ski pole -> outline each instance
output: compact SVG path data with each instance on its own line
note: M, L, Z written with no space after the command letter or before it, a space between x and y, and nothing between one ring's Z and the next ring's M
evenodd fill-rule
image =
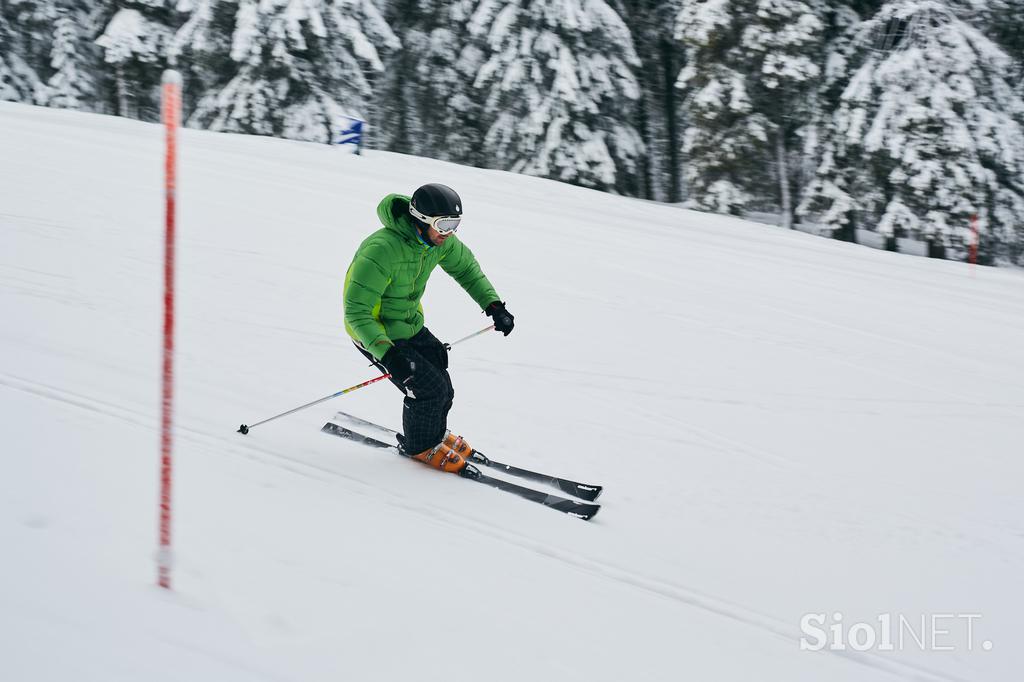
M237 432L243 434L247 434L252 428L294 413L377 382L391 377L391 373L387 373L324 397L255 423L251 425L241 424ZM494 329L494 324L451 343L444 346L449 349L458 344Z
M495 329L493 324L489 326L451 343L444 344L449 350L454 346L465 341L487 332Z

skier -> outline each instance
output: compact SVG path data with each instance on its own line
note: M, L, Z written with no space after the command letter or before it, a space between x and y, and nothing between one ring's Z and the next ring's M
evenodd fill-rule
M447 416L455 396L449 373L447 347L425 327L421 299L431 273L437 264L455 279L493 321L495 329L508 336L515 321L480 268L472 252L454 235L462 219L462 203L457 193L443 184L427 184L417 189L411 197L391 193L378 204L377 214L384 227L362 241L346 274L344 289L344 325L359 351L383 372L391 373L391 380L404 394L403 433L398 435L399 448L408 456L450 473L461 471L473 449L464 440L447 430Z

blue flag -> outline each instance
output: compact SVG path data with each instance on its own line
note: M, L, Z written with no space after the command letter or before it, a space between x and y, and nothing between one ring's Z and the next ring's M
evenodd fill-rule
M340 145L345 144L352 144L356 145L356 152L358 155L361 146L364 121L349 117L341 129L336 139L335 143Z

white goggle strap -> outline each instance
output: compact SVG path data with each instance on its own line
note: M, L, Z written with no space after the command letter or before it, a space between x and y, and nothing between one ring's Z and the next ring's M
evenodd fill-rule
M411 215L423 222L427 223L429 225L431 222L432 218L420 212L410 203L409 207L409 211Z

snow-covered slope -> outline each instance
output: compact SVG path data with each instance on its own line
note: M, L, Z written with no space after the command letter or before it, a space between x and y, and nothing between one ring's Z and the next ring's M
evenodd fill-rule
M7 680L780 680L1009 680L1019 675L1024 539L1021 448L1024 401L1024 279L1019 272L908 257L529 178L383 153L347 157L331 147L186 130L181 168L174 593L155 588L162 221L160 127L117 119L0 103L0 412L3 428L0 485L0 678ZM467 217L461 232L517 319L512 336L486 335L452 351L456 397L451 426L496 459L605 484L604 510L589 524L412 463L318 433L325 419L342 408L397 427L402 409L399 392L382 383L240 435L234 429L374 376L342 331L340 290L354 247L376 226L375 207L382 195L432 181L450 184L463 195ZM889 616L928 626L924 652L908 634L897 651L800 651L801 617L837 611L845 626ZM439 269L424 301L429 327L443 339L456 339L488 323L470 299Z

